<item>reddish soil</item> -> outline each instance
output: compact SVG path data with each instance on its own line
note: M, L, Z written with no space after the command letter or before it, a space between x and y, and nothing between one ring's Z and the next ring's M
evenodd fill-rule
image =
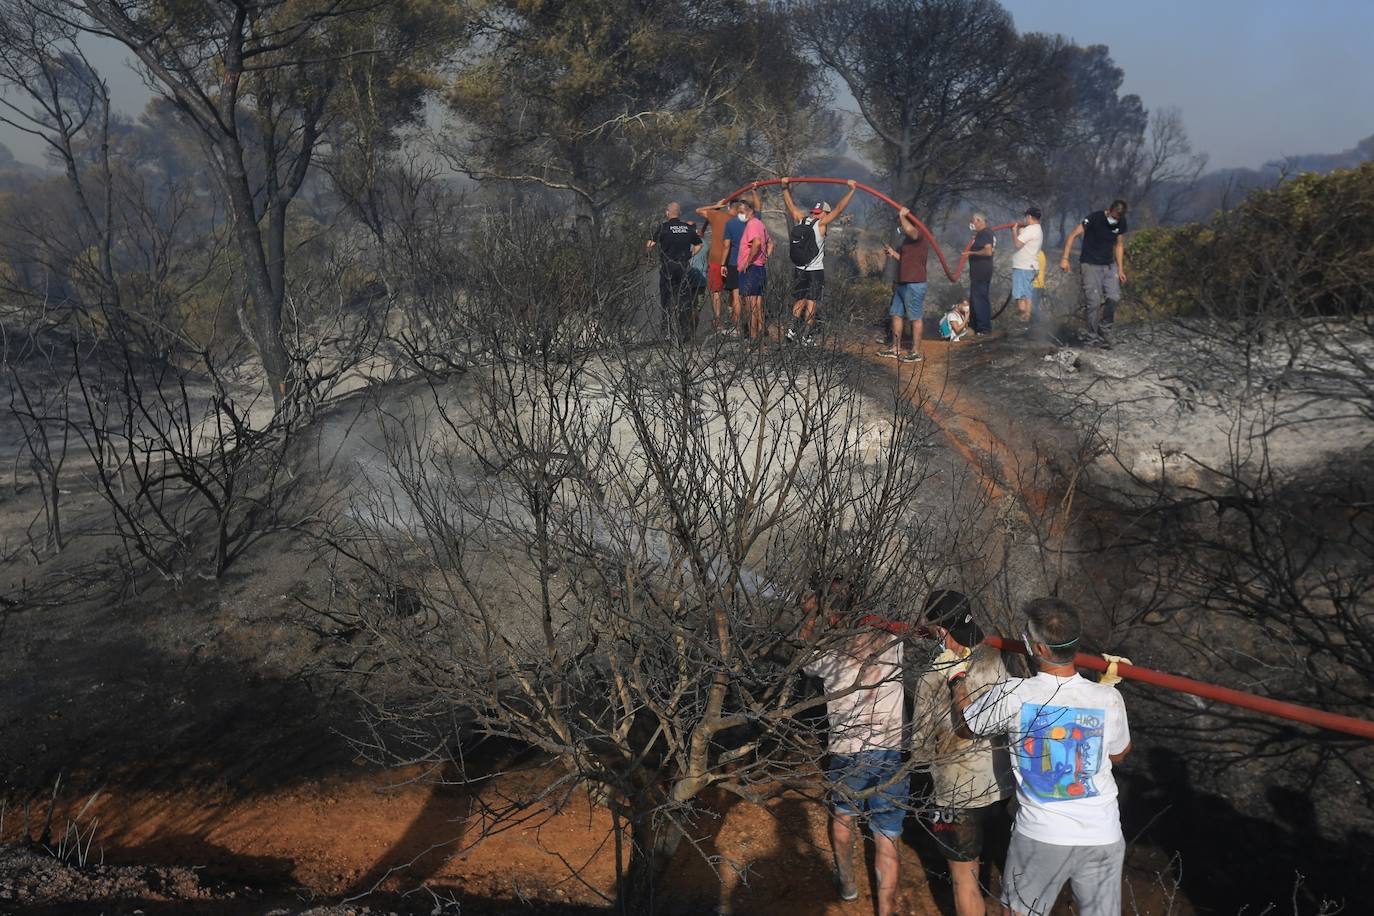
M98 848L110 865L202 867L212 883L295 889L298 894L336 900L380 890L388 900L424 885L485 913L530 900L594 908L605 907L614 890L614 849L609 812L576 793L560 811L533 807L484 836L481 807L462 791L421 781L422 772L394 772L341 778L240 798L218 790L188 788L171 793L119 792L102 796L84 812L83 824L98 823ZM830 879L825 810L820 804L786 795L761 806L717 797L692 846L684 842L666 892L675 912L837 916L872 912L867 875L862 879L860 900L845 904L836 899ZM901 848L903 913L952 912L938 862L927 852L916 825L911 825ZM1133 864L1128 882L1143 912L1165 912L1166 896L1148 859ZM64 824L86 800L60 803L52 823ZM247 897L240 911L221 898L215 912L261 912ZM4 840L18 839L13 813ZM496 786L485 800L502 805ZM707 861L718 862L719 878Z
M319 779L318 770L300 771L297 779L263 790L204 785L204 773L185 772L184 781L161 779L162 791L110 788L81 815L82 826L97 825L96 845L107 863L146 866L204 866L203 874L221 886L288 889L294 896L338 900L381 890L392 895L427 886L463 900L463 912L503 912L532 900L578 912L606 907L615 890L615 855L609 813L577 793L559 810L529 808L497 831L484 833L483 805L502 804L499 782L480 798L424 779L422 773L378 773L352 768L352 772ZM666 890L676 912L738 914L871 914L867 874L862 878L860 899L847 905L837 900L831 883L825 811L821 805L793 795L759 805L714 797L691 843L684 843ZM1050 493L1026 488L1016 460L1024 447L1005 444L1016 421L958 388L951 363L980 359L980 343L949 345L936 339L925 344L925 362L911 366L872 358L913 383L912 395L944 430L954 448L981 470L990 496L1000 502L1022 498L1036 514L1050 505ZM953 912L942 864L930 852L914 822L901 848L903 913ZM1128 897L1142 913L1188 913L1190 909L1172 896L1159 876L1167 867L1142 848L1128 862ZM233 902L220 894L214 913L263 913L261 893ZM63 800L52 822L63 826L86 801L85 796ZM0 840L17 840L22 825L11 807ZM419 910L429 912L428 895L410 898Z

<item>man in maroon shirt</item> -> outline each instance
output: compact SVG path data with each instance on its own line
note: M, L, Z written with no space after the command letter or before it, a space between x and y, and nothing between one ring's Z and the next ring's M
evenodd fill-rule
M884 254L898 261L898 274L889 314L891 321L891 346L878 355L908 362L919 362L922 358L919 352L923 329L923 307L927 286L927 269L928 243L911 217L909 209L904 207L899 214L899 224L904 236L899 250L884 244ZM904 325L910 325L912 340L910 353L903 357L901 350Z

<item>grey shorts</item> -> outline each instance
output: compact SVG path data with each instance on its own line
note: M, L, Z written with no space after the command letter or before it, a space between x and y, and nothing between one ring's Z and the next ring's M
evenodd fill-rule
M1013 833L1003 873L1002 901L1012 911L1023 916L1046 916L1052 908L1065 882L1070 882L1079 916L1121 916L1122 880L1125 845L1124 839L1110 845L1092 846L1060 846L1029 839Z
M1100 304L1104 299L1116 301L1120 300L1120 286L1116 265L1097 265L1080 263L1081 282L1086 301L1091 305Z

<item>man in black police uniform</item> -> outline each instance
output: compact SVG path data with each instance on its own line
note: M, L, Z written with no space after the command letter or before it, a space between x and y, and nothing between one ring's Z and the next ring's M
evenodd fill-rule
M665 207L665 221L661 224L654 237L646 242L646 251L651 251L657 246L660 256L659 292L665 321L670 330L675 327L682 340L690 340L695 322L693 291L689 275L689 265L692 257L702 245L702 239L692 225L681 220L681 205L674 200Z
M1128 228L1126 220L1127 204L1118 198L1105 211L1096 211L1086 216L1066 239L1060 266L1066 272L1070 272L1070 255L1074 241L1081 236L1083 240L1080 255L1080 272L1086 307L1088 344L1110 349L1111 343L1108 336L1113 324L1116 307L1121 295L1120 288L1126 281L1124 266L1124 238Z

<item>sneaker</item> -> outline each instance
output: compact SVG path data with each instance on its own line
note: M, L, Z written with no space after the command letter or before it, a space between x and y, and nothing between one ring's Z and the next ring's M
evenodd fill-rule
M914 363L923 361L923 357L919 353L911 352L899 358L901 363Z
M818 344L815 336L804 336L801 341L801 345L808 347L814 347Z
M786 331L785 336L786 341L795 341L797 338L797 334L793 329L789 327Z
M900 355L898 351L894 348L889 348L884 350L878 351L877 356L884 358L898 359Z

